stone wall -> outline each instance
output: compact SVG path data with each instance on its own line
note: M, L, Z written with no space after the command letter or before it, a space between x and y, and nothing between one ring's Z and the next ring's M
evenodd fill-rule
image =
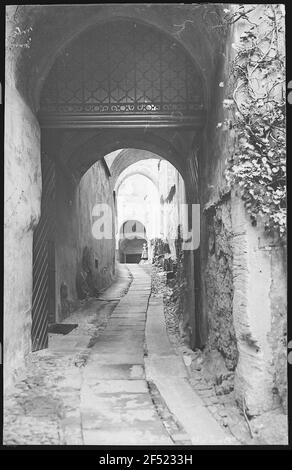
M286 277L283 252L281 247L275 245L274 241L265 236L262 226L252 227L241 200L233 194L232 214L233 232L234 230L233 245L234 260L233 265L234 287L233 312L239 351L239 360L235 378L235 389L239 403L244 398L251 414L258 414L281 405L285 408L287 403L286 326Z
M178 235L178 227L180 223L180 219L181 209L180 205L185 203L185 191L184 182L178 171L168 162L164 160L160 160L158 175L159 190L159 194L161 206L161 232L163 240L168 243L170 251L170 256L174 259L176 259L176 242Z
M229 77L230 71L229 66L234 54L233 44L242 30L242 25L239 21L226 39L226 45L222 56L218 56L211 105L212 112L209 116L206 132L199 149L200 173L200 200L202 208L201 228L201 273L203 318L207 319L208 328L204 343L206 355L219 352L221 357L220 361L229 369L235 370L235 394L240 406L246 406L250 415L256 415L282 405L285 410L287 402L286 329L286 276L283 249L273 240L267 240L262 226L253 227L239 196L234 192L229 195L224 176L227 160L236 149L236 131L228 124L229 112L224 110L223 101L232 95L234 85Z
M201 144L197 149L199 164L199 198L201 209L200 261L201 265L200 279L201 293L201 340L206 356L206 361L214 355L221 364L229 370L234 370L237 364L238 358L237 342L233 316L233 262L232 239L231 204L230 196L227 192L224 176L224 171L226 164L226 159L234 151L234 131L222 125L225 118L224 110L222 105L232 89L229 78L229 65L232 59L231 36L225 38L225 45L220 54L217 55L213 86L210 94L210 110L205 134L201 137Z
M275 394L279 396L280 402L285 412L287 413L287 364L287 290L286 281L287 277L286 264L287 255L286 250L280 247L271 247L271 268L272 280L270 288L270 298L272 314L272 321L270 333L268 335L268 339L271 345L272 349L273 386Z
M5 89L5 109L4 160L5 164L4 175L4 273L4 343L3 348L4 370L4 390L11 384L15 376L22 370L26 354L30 351L31 343L30 332L31 328L32 272L32 251L33 229L37 225L40 214L41 187L40 152L40 130L38 122L15 85L15 63L21 48L13 48L8 38L13 30L12 18L16 7L12 7L7 13L6 34Z
M114 226L112 240L103 239L97 240L93 237L92 228L95 219L92 215L92 209L96 203L106 203L113 209L113 196L108 174L102 162L96 162L85 174L77 187L73 187L61 171L57 171L56 206L56 287L58 319L60 320L68 314L76 301L90 295L94 295L110 285L113 279L115 262L114 257L115 250L114 235ZM62 302L61 293L61 285L63 291L67 291L66 302Z
M40 132L38 123L32 113L16 90L7 83L5 93L5 181L4 198L5 202L4 221L4 269L5 273L4 284L4 320L5 324L4 349L4 387L8 386L16 372L22 368L25 356L30 349L32 282L32 250L33 230L37 223L40 215L41 182L40 163Z
M233 255L231 243L232 239L231 210L230 198L217 206L211 207L207 212L207 228L208 232L207 245L208 252L207 256L204 280L205 282L205 291L207 296L209 331L209 336L206 351L210 352L215 349L220 352L223 358L227 369L234 371L238 361L238 353L236 337L233 321Z

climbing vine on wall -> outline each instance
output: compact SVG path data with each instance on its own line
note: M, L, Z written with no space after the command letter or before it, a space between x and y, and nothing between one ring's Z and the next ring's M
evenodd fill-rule
M235 11L226 10L226 21L232 24L239 20L244 20L244 28L238 43L232 45L235 50L235 56L232 64L231 77L234 83L233 94L222 104L230 111L232 126L236 130L237 149L228 162L226 178L229 185L240 189L242 199L254 225L261 219L264 223L265 229L269 234L278 234L283 242L286 237L286 165L285 134L285 91L284 87L285 79L284 14L282 5L272 4L264 5L244 5L236 6Z
M14 30L11 36L10 41L10 47L13 48L24 48L28 49L30 48L32 39L31 38L31 33L33 29L32 27L29 27L25 29L21 29L17 26Z

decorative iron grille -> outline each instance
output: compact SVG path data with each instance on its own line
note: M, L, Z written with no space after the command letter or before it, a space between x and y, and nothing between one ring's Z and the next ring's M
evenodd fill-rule
M44 85L41 100L41 119L55 116L60 122L60 116L76 116L80 118L93 115L97 118L118 116L122 121L126 115L129 123L129 116L151 116L152 120L159 116L168 116L174 119L192 118L201 114L203 107L203 97L202 84L193 64L179 43L170 39L163 34L146 26L125 21L107 23L84 33L58 56Z

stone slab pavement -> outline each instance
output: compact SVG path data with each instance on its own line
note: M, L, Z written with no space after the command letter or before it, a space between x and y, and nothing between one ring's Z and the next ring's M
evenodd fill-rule
M128 265L133 277L132 283L126 296L122 298L112 314L107 326L92 349L91 353L83 373L83 384L81 392L81 415L84 445L173 445L172 441L156 411L149 392L144 371L144 342L146 315L151 286L151 278L137 265Z
M146 334L146 342L148 355L145 359L146 373L146 379L154 382L167 405L170 411L173 413L184 429L193 445L237 445L240 443L222 428L209 412L201 399L195 392L189 383L187 370L182 358L176 354L169 340L166 329L162 298L150 298L149 306L147 311Z
M175 353L168 339L164 318L162 299L158 300L151 297L151 270L139 265L120 265L120 279L109 289L102 294L102 300L94 299L67 318L65 322L78 323L78 327L67 335L51 335L49 343L49 349L32 353L31 364L16 384L13 393L5 397L4 445L54 444L67 445L159 445L220 444L232 444L229 437L205 408L201 400L190 387L184 363Z
M169 341L166 330L162 299L151 299L151 276L139 265L129 264L128 268L133 276L133 280L127 295L122 298L112 315L107 326L94 346L83 374L83 383L81 399L81 410L84 444L110 445L170 445L174 444L155 408L149 392L149 381L155 384L168 408L175 418L182 426L191 443L196 445L217 444L237 444L233 437L226 433L211 415L200 398L193 390L188 381L187 371L182 358L176 355Z

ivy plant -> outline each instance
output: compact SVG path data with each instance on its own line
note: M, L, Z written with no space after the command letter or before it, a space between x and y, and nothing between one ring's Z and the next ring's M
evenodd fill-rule
M231 69L231 79L233 83L233 93L223 103L224 107L228 109L236 137L236 150L228 161L227 169L225 174L228 186L238 188L253 225L257 224L260 218L263 222L266 232L271 235L278 235L282 243L286 238L286 145L285 100L284 85L285 81L284 38L284 14L282 5L275 5L267 4L259 6L241 5L232 14L226 9L227 19L231 25L238 19L245 21L245 26L238 43L233 45L235 53ZM244 9L248 7L248 12Z

